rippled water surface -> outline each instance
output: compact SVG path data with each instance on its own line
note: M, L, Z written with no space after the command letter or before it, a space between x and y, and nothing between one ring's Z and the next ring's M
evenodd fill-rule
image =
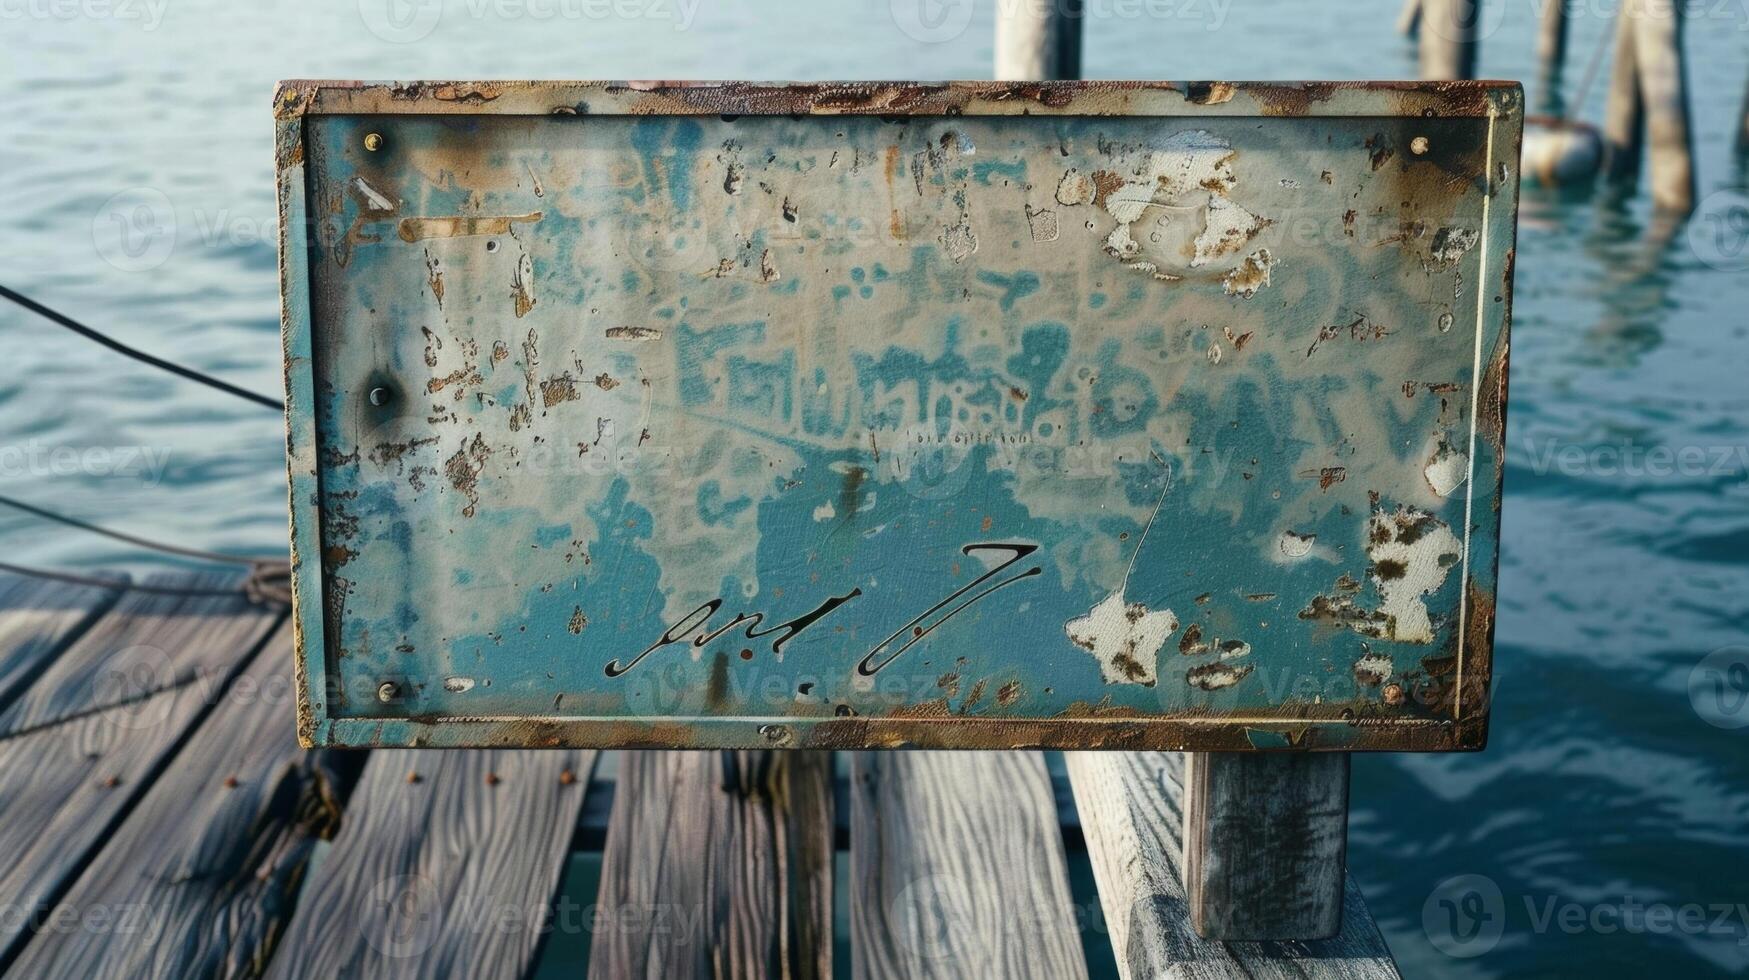
M1688 32L1703 212L1690 227L1659 227L1643 202L1528 195L1521 215L1492 742L1482 755L1366 756L1355 763L1351 863L1407 976L1703 976L1749 974L1749 726L1695 668L1709 653L1749 642L1749 250L1733 254L1731 138L1741 117L1749 55L1749 12L1733 2L1707 4ZM988 74L991 2L976 0L965 31L931 44L898 30L890 2L644 0L633 19L593 17L589 5L448 1L422 41L392 42L427 25L374 18L384 3L138 1L106 16L61 17L50 4L8 4L0 18L0 280L149 349L270 394L279 388L269 91L279 77L564 77L939 78ZM0 491L186 543L250 553L283 549L285 507L279 419L271 413L136 366L9 308L0 309ZM1387 78L1412 76L1411 50L1392 31L1395 3L1199 0L1147 5L1092 1L1086 72L1093 77ZM17 563L77 568L149 567L130 551L0 513L0 554ZM1491 0L1481 74L1533 80L1532 27L1542 0ZM1477 910L1500 917L1502 937L1486 954L1451 957L1452 925ZM1577 82L1615 3L1578 4L1568 79ZM1444 907L1442 881L1478 875L1500 891L1495 905ZM1601 118L1602 83L1583 102L1585 117Z

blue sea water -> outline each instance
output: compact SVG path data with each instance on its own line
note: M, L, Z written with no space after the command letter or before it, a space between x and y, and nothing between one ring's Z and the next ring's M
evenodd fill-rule
M1749 8L1740 0L1693 2L1688 47L1702 211L1685 227L1661 228L1644 199L1527 193L1520 224L1492 743L1481 755L1367 756L1355 761L1350 860L1406 976L1741 976L1749 973L1749 711L1729 685L1749 667L1749 224L1731 151L1749 75ZM143 347L269 394L279 391L270 93L277 78L560 77L942 78L988 75L993 1L626 0L618 8L576 0L355 0L225 3L212 0L15 1L0 6L0 280ZM272 413L140 367L9 308L0 309L0 491L186 544L253 554L284 550L285 504L280 421ZM1393 32L1394 0L1316 4L1291 0L1091 0L1085 66L1089 77L1364 79L1413 76L1413 51ZM129 549L0 512L0 553L7 561L70 568L153 567ZM1546 0L1486 0L1481 75L1525 79L1535 102L1534 23ZM1614 0L1575 3L1568 95L1609 26ZM1580 102L1581 117L1601 118L1602 80Z

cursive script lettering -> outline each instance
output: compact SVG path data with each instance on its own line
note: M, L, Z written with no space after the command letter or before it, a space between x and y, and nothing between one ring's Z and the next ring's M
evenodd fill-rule
M764 629L759 629L765 617L762 612L740 613L724 627L708 632L706 627L721 607L723 600L718 597L694 609L668 628L657 641L623 665L617 658L606 665L605 672L608 677L620 677L658 649L687 642L690 636L692 646L701 648L739 627L744 627L744 636L750 639L759 639L775 633L782 633L770 644L773 653L780 653L786 643L839 606L862 594L860 588L853 588L849 593L829 598L813 610L800 616Z
M967 585L955 591L907 623L868 653L857 665L857 673L869 678L891 664L908 649L944 623L973 604L1000 589L1023 579L1041 574L1041 567L1036 566L989 586L943 614L925 627L923 622L967 593L972 591L1037 550L1037 545L1021 543L972 543L964 546L960 551L967 556L984 551L1009 552L1008 558L990 569ZM877 658L902 636L908 635L906 642L877 663Z

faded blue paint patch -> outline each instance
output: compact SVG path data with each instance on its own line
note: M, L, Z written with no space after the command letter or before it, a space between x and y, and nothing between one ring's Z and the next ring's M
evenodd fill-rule
M1260 216L1355 207L1400 208L1406 163L1373 170L1364 141L1427 122L1320 119L1320 139L1284 155L1256 119L1199 118L1197 145L1246 145L1228 175L1211 170L1187 206L1146 182L1107 196L1143 195L1134 221L1103 204L1054 202L1065 171L1148 173L1182 121L1106 118L953 120L979 155L966 165L932 122L904 136L879 118L833 118L866 162L899 140L901 168L825 166L809 119L602 118L553 132L537 156L507 151L532 130L475 123L464 138L493 144L465 179L431 180L457 131L418 117L388 121L401 157L360 162L358 119L311 120L312 194L336 227L309 251L321 306L313 382L293 418L317 432L299 506L320 500L323 574L335 599L320 665L342 683L335 714L383 722L375 740L423 730L411 717L677 719L675 731L704 733L709 719L889 717L1148 719L1267 713L1342 738L1371 737L1336 714L1426 721L1426 704L1393 705L1356 670L1357 657L1387 657L1400 683L1437 685L1460 648L1463 587L1492 588L1493 483L1482 486L1467 529L1468 492L1438 493L1425 475L1431 455L1467 446L1476 342L1493 351L1502 323L1465 324L1509 237L1448 263L1415 249L1269 240L1272 279L1248 298L1222 280L1239 255L1156 276L1113 243L1115 221L1145 257L1206 213L1211 187ZM1146 623L1168 612L1181 624L1155 648L1128 655L1116 634L1078 635L1112 597ZM1427 588L1404 598L1389 564L1448 528L1475 568L1417 569ZM1417 196L1428 225L1481 226L1479 196ZM1349 179L1324 202L1314 176L1290 202L1274 178L1281 167L1336 167ZM399 219L503 219L505 230L404 236ZM732 134L744 141L742 193L716 193L728 177L717 151ZM348 182L362 172L405 211L375 216ZM1057 237L1041 242L1026 222L1042 202L1057 212ZM395 704L374 696L382 677L408 678L415 689ZM1388 619L1424 613L1430 637L1404 639ZM387 378L396 403L372 408L363 394ZM1476 473L1498 472L1485 438L1474 445ZM525 168L538 169L546 196L532 196Z

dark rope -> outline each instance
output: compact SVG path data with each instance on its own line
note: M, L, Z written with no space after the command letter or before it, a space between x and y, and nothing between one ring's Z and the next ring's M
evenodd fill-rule
M0 296L5 298L67 329L123 355L182 377L278 411L284 411L284 402L239 387L195 370L154 356L121 343L101 333L1 284Z
M194 597L241 597L254 604L285 607L291 604L289 563L281 561L264 561L256 564L240 586L225 588L198 588L137 583L130 580L81 575L69 572L17 565L9 562L0 562L0 571L23 576L72 584L133 591L159 595Z
M1604 51L1610 41L1616 37L1620 11L1619 7L1601 36L1589 59L1584 75L1574 98L1568 105L1567 111L1562 114L1563 121L1571 120L1582 108L1599 69Z
M0 493L0 505L11 507L44 519L134 545L170 554L207 561L251 566L257 563L258 559L224 554L160 542L107 528L53 512Z
M0 571L26 576L72 584L138 591L154 594L186 596L207 596L220 597L237 595L238 589L211 589L153 585L133 582L128 580L79 575L74 573L16 565L8 562L0 562Z
M252 604L288 606L291 602L289 561L282 559L242 557L169 544L114 530L56 513L0 494L0 505L8 506L47 520L155 551L199 560L246 565L251 571L238 588L217 590L148 586L0 563L0 570L77 584L94 585L170 595L235 595L239 590Z

